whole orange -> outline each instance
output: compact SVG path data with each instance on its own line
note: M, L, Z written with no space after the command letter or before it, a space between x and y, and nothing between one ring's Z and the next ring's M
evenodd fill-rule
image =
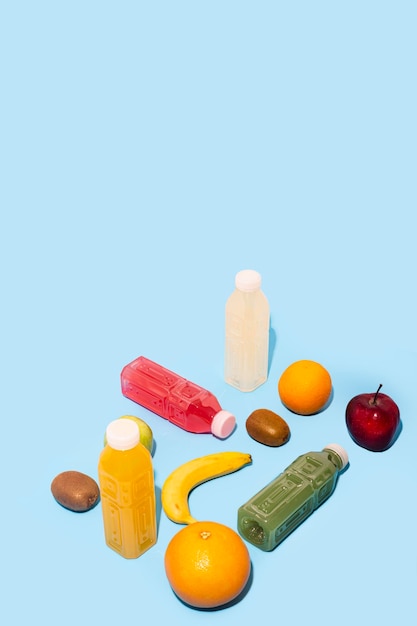
M236 532L227 526L216 522L208 521L197 521L186 526L173 536L168 545L165 554L165 569L168 580L173 590L179 598L189 605L198 608L217 608L235 599L243 590L249 578L251 567L249 552L244 542Z
M332 381L329 372L320 364L311 360L300 360L293 363L284 370L278 382L278 394L283 404L290 410L295 413L302 415L310 415L319 412L324 408L330 397L332 389Z

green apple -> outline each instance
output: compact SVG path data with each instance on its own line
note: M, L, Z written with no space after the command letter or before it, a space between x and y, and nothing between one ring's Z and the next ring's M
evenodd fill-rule
M138 425L140 434L140 441L148 450L152 455L153 443L153 433L149 425L143 420L135 416L129 415L124 415L119 418L129 419L133 421ZM106 434L104 436L104 446L107 442Z

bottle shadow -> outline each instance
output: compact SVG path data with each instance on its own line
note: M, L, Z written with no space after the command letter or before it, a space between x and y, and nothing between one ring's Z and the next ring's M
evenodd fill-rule
M272 326L270 326L269 333L269 339L268 360L268 376L269 376L273 359L273 358L277 343L277 334L275 330Z
M159 530L162 512L161 492L161 488L155 484L155 489L156 511L156 520L157 532L157 536L159 536Z

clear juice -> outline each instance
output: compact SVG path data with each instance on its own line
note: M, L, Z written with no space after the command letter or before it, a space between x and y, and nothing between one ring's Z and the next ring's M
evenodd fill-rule
M100 456L98 471L105 539L107 545L125 558L132 559L139 557L156 543L156 509L153 468L150 452L140 443L128 450L115 450L109 445L105 446Z
M254 390L267 380L268 370L269 335L270 323L270 312L268 300L260 289L252 292L244 292L236 289L226 302L225 319L225 365L224 378L227 383L242 391L248 392Z

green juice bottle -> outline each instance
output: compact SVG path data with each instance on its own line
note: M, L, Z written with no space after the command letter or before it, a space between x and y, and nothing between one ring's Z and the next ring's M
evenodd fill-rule
M335 488L338 476L348 463L348 454L340 444L330 444L319 452L309 452L300 456L277 477L238 509L238 529L243 538L257 547L265 551L271 551L280 543L332 494Z

